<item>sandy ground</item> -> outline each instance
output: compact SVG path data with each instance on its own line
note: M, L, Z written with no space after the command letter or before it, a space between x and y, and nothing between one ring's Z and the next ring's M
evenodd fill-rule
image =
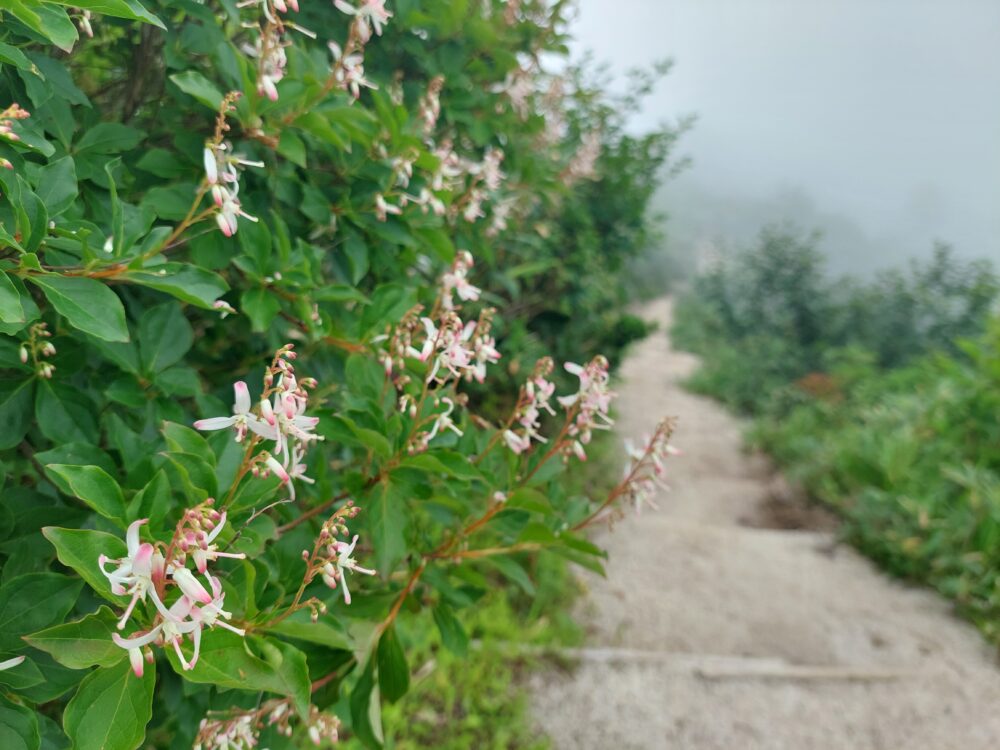
M972 627L954 618L941 597L890 580L854 551L838 544L814 510L798 514L765 461L742 453L739 422L713 402L685 392L679 384L698 364L693 356L671 350L664 332L669 327L670 303L659 300L645 311L662 329L637 347L623 367L618 406L620 435L638 437L649 431L662 414L680 417L674 443L685 452L672 465L672 490L658 498L659 510L630 517L596 540L610 552L606 579L585 573L586 591L576 613L588 632L587 647L571 652L573 667L540 673L531 678L537 722L559 750L646 748L835 750L932 750L994 748L1000 739L1000 671L994 654ZM789 530L800 514L811 529Z

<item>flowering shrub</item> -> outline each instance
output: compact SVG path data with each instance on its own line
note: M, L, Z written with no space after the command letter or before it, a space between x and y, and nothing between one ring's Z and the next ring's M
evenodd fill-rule
M140 746L235 748L323 745L347 730L371 748L381 745L380 705L400 699L410 683L401 617L432 617L446 647L462 652L467 642L460 615L498 580L525 581L525 556L548 550L598 570L602 554L581 532L645 498L670 452L668 421L631 456L623 480L605 498L570 495L558 480L567 465L586 460L593 432L610 426L609 360L594 350L621 325L623 298L616 273L643 243L643 209L675 133L629 136L622 131L623 113L635 102L603 99L572 69L557 77L541 70L542 55L563 49L562 3L340 0L332 4L277 0L52 2L21 0L3 7L0 39L0 263L0 746L34 749L48 745L127 750Z

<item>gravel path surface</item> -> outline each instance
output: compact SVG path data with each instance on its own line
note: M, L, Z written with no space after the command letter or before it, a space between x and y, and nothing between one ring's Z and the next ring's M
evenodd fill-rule
M587 646L570 652L572 668L533 675L531 682L538 725L560 750L653 748L807 750L931 750L995 748L1000 738L1000 676L996 656L972 627L953 617L943 598L890 580L851 549L836 543L824 514L795 501L764 460L742 453L740 423L714 402L685 392L679 384L698 364L694 357L671 349L664 331L669 329L670 303L664 299L648 306L645 314L662 328L637 347L621 371L618 434L638 438L667 413L680 417L674 443L685 452L670 466L673 490L658 497L659 510L630 517L596 539L610 554L607 579L581 573L587 591L576 612L588 631Z

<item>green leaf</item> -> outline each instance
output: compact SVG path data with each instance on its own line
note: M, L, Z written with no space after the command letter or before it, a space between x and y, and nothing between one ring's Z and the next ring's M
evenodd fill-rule
M360 741L371 750L378 750L382 749L380 721L373 721L373 713L378 717L378 701L371 701L372 693L375 687L374 671L376 659L370 658L365 668L350 694L349 702L351 717L351 729Z
M407 552L404 534L409 515L407 504L399 494L400 490L392 482L384 481L368 506L367 518L378 569L384 575L388 575Z
M552 508L546 495L535 489L523 487L514 491L505 502L505 508L512 509L519 509L546 514L551 513Z
M341 415L337 415L327 419L322 420L319 428L327 438L340 441L352 445L359 445L371 450L380 458L387 459L393 454L392 447L387 438L375 430L361 427L348 417Z
M101 282L89 278L61 276L55 273L42 276L32 275L27 279L40 287L51 304L72 326L106 341L125 342L130 339L125 320L125 311L120 299L113 291Z
M74 495L100 514L124 527L126 515L123 492L117 482L102 469L96 466L79 466L60 464L50 464L44 468L62 478L70 487Z
M20 637L29 634L64 619L78 598L83 583L78 580L58 573L27 573L6 583L0 591L0 652L17 650L25 646Z
M78 194L77 178L73 158L65 156L47 165L39 170L39 178L36 193L45 206L49 217L58 216L72 205Z
M306 148L304 143L301 138L290 129L284 128L281 133L277 150L279 154L293 163L303 168L307 167L306 158Z
M6 750L39 750L40 740L38 723L36 712L24 706L13 703L0 696L0 746Z
M21 69L30 71L33 67L31 61L17 47L4 43L0 43L0 63L9 64Z
M99 440L94 407L84 392L64 384L43 379L39 382L35 402L35 415L39 428L46 437L54 442L84 442L95 443Z
M145 374L154 374L163 370L180 361L193 344L194 338L193 329L176 302L168 302L148 309L142 316L139 323L139 336L141 360Z
M28 252L35 252L39 247L48 234L48 217L46 207L40 198L33 192L25 181L18 174L17 181L19 186L18 205L18 229L22 235L22 246Z
M20 665L0 671L0 685L5 685L19 693L25 689L41 684L45 681L45 677L41 671L32 659L26 659ZM10 655L0 655L0 661L6 660Z
M212 309L212 304L229 289L225 281L217 274L189 264L170 262L149 269L128 271L122 276L129 281L167 293L183 301L207 309Z
M140 492L135 495L129 504L128 511L129 520L133 521L142 518L148 518L152 527L159 527L162 523L170 509L171 493L169 481L166 474L163 470L159 470Z
M468 636L460 622L447 605L441 603L433 608L432 615L441 635L442 643L448 650L461 657L466 657L468 649Z
M71 51L78 38L78 34L75 26L64 9L50 5L45 5L35 0L5 0L4 9L13 13L23 23L52 42L67 53Z
M134 750L144 741L146 725L152 716L152 702L155 683L155 663L145 665L143 677L139 678L134 675L127 660L113 666L99 668L86 677L66 707L63 719L64 728L73 743L74 750Z
M382 634L379 640L377 648L378 677L381 695L392 704L408 692L410 676L404 653L396 635L394 626L390 625Z
M170 450L179 453L186 453L202 457L210 466L215 467L217 462L215 454L205 437L200 433L188 427L172 422L164 422L162 432Z
M76 571L90 587L107 600L119 606L123 599L111 593L110 583L99 567L98 558L103 554L112 559L119 559L126 555L126 543L119 537L103 532L87 529L69 529L49 526L41 529L43 534L55 548L60 562ZM40 625L33 630L44 626Z
M119 123L111 122L103 122L86 131L75 146L75 152L89 152L103 154L111 154L129 151L135 148L145 136L144 132L136 128Z
M7 449L18 445L24 437L33 422L34 379L14 381L0 381L0 449Z
M117 617L108 607L103 606L96 612L76 621L54 626L24 637L29 644L52 655L60 664L73 669L81 669L96 666L108 667L116 664L126 657L126 651L112 642L112 635L117 632L116 623Z
M471 480L482 479L482 475L476 467L471 464L468 458L456 452L442 449L435 450L409 457L400 462L400 467L415 468L430 472L441 473L461 480Z
M307 617L297 617L293 615L277 624L263 628L268 632L294 639L316 644L339 650L353 650L353 644L350 638L345 633L322 620L314 623Z
M215 112L219 110L223 97L221 91L203 75L196 71L191 70L174 74L168 78L185 93L189 95Z
M105 15L144 22L158 27L162 29L166 28L158 17L151 13L136 0L48 0L55 3L88 10Z
M121 168L121 158L117 157L104 164L104 171L107 177L111 215L112 257L121 257L128 248L125 247L125 237L124 212L123 205L118 196L117 185L114 173Z
M41 743L40 750L71 750L71 743L64 733L60 725L46 715L43 714L38 716Z
M188 681L251 691L267 691L292 698L297 710L302 717L307 716L310 701L311 687L305 655L291 645L278 641L250 636L243 638L227 630L219 628L203 633L200 657L193 670L183 670L173 650L168 650L167 655L176 672Z
M530 596L534 596L536 591L533 583L525 571L517 561L510 557L502 555L493 555L482 558L482 561L493 566Z
M171 451L163 454L168 460L167 467L180 482L190 501L199 502L208 497L214 497L218 494L217 489L217 481L213 467L201 455L175 451Z
M7 323L22 323L26 322L26 316L20 300L20 294L8 275L4 272L0 272L0 321Z
M273 320L279 313L281 308L280 303L276 296L267 289L257 288L246 290L241 296L241 310L251 320L251 327L254 332L263 332L267 330Z

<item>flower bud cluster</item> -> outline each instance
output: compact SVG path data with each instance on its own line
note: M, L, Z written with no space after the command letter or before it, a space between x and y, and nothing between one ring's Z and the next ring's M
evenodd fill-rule
M31 114L22 108L17 103L13 103L9 106L0 112L0 137L7 139L9 141L16 142L20 140L20 136L14 131L12 126L14 121L28 118ZM2 166L12 168L8 161Z
M422 124L424 136L429 136L434 131L441 112L440 96L445 80L443 76L439 75L430 80L426 93L421 98L418 105L418 117Z
M339 737L340 720L334 715L323 712L311 704L307 725L307 735L315 746L319 747L326 743L333 744L338 743Z
M74 17L79 31L89 38L93 38L93 30L92 23L93 17L91 11L87 9L82 9L79 14Z
M215 541L225 526L226 514L213 509L214 500L210 499L185 512L167 549L140 540L140 529L149 519L140 519L130 525L126 534L126 557L113 560L101 553L97 563L109 583L113 594L132 597L116 627L120 630L125 628L139 603L150 599L154 606L154 619L151 627L142 627L127 638L112 634L113 643L128 651L133 670L137 676L142 677L144 661L153 661L151 645L173 648L184 670L192 669L198 661L203 628L223 627L243 637L244 631L225 622L233 616L223 608L225 597L220 580L209 572L208 566L220 558L244 558L245 554L220 551ZM194 650L189 661L181 647L185 637L191 640ZM197 573L206 581L207 588L186 565L188 557L194 561ZM166 602L174 590L180 594L169 606Z
M55 369L54 365L43 360L56 354L56 348L48 339L52 336L45 322L40 322L28 327L28 339L19 346L19 358L23 365L30 361L35 372L39 377L50 379Z
M591 441L593 429L609 429L614 424L609 415L610 404L615 395L609 388L609 363L603 356L599 355L584 366L569 362L564 365L566 370L580 379L580 386L577 393L567 396L558 397L559 403L569 412L573 419L567 430L568 439L565 451L567 458L571 453L584 462L587 458L585 447Z
M552 359L545 357L537 362L532 376L522 387L517 406L513 415L511 426L503 432L504 441L514 453L519 454L530 449L533 440L540 443L548 442L539 432L541 426L540 420L542 410L554 416L555 412L550 404L550 400L555 390L555 384L547 379L554 367ZM518 428L513 428L513 424L517 424Z
M391 376L395 370L399 370L401 374L394 379L394 385L398 390L410 382L409 377L403 373L406 358L412 356L414 336L422 330L421 315L424 307L417 305L409 310L391 332L376 338L373 343L389 342L386 349L378 352L378 360L383 366L387 376Z
M652 497L661 489L669 489L665 482L665 472L664 461L671 456L681 453L669 443L673 428L673 421L664 419L657 428L652 437L645 437L640 447L636 447L629 439L624 442L628 460L624 470L622 497L633 505L638 513L645 504L654 509L658 509Z

